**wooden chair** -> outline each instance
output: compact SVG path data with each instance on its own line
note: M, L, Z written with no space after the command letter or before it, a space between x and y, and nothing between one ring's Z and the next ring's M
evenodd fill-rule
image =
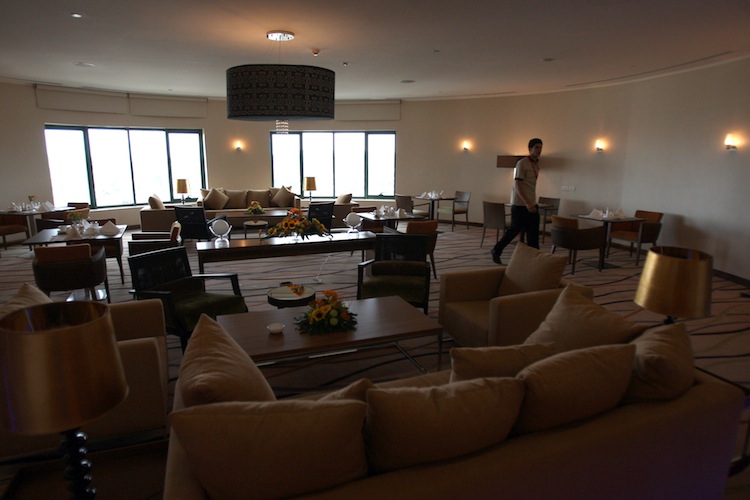
M94 252L99 248L104 248L106 257L109 258L114 258L117 262L121 278L121 283L124 284L124 273L122 257L123 253L123 246L121 238L112 239L92 240L89 242L92 248L92 252ZM97 222L101 227L109 222L113 224L117 224L116 218L110 218L106 219L88 220L92 223Z
M634 244L637 245L636 264L638 267L641 253L641 247L643 243L649 243L656 245L662 226L663 213L640 210L635 211L635 217L645 219L642 223L633 222L613 223L610 234L610 238L607 244L607 249L611 248L611 243L612 239L624 240L630 243L629 257L633 254Z
M456 215L465 214L467 230L469 229L468 211L471 192L455 191L455 200L452 200L451 207L440 207L438 202L438 206L437 210L438 214L446 214L451 216L451 223L452 221L451 229L453 232L455 225L455 219Z
M500 233L505 231L506 227L506 217L505 204L495 202L483 201L483 228L482 237L480 243L480 248L482 247L485 237L486 229L496 229L496 244L499 239Z
M551 251L553 254L558 246L569 250L568 262L572 265L571 273L575 275L575 270L577 259L577 251L588 249L599 249L598 267L599 271L603 270L606 241L606 228L602 225L590 228L582 229L578 228L578 220L574 218L555 216L553 214L551 231L552 245Z
M561 198L539 197L538 201L539 205L548 205L553 208L544 209L545 216L541 218L542 225L541 232L541 242L544 243L546 236L546 227L547 223L552 223L552 215L558 215Z
M91 300L97 300L96 286L103 283L105 287L108 302L110 302L109 286L107 276L105 248L101 248L92 256L92 246L87 243L62 246L37 246L34 250L35 255L32 264L33 273L38 288L48 295L54 291L69 291L82 289L86 290L87 297Z
M29 229L26 225L25 221L25 217L21 217L10 215L2 215L0 218L0 236L2 236L3 246L7 250L7 241L6 237L10 235L24 233L27 239L29 238Z
M172 225L170 232L140 232L131 234L131 241L128 242L129 255L135 255L155 250L179 246L183 243L180 235L181 231L181 224L175 220Z
M411 195L405 195L395 194L396 208L399 209L403 209L409 214L421 216L425 216L425 217L429 215L429 211L421 209L415 207L425 206L429 205L429 202L419 203L415 204Z
M405 234L423 234L427 236L427 246L426 251L429 256L432 268L434 278L437 279L435 261L434 256L434 252L436 245L438 233L437 229L438 225L438 220L430 220L426 221L409 221L406 225Z

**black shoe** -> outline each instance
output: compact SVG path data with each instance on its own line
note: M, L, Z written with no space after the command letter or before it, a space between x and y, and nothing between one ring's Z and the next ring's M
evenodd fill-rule
M500 256L494 248L493 248L490 253L491 253L492 259L496 264L502 265L502 262Z

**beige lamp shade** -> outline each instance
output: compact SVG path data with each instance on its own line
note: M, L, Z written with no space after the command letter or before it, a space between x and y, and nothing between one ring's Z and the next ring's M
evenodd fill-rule
M75 301L53 303L22 309L0 319L0 424L5 429L22 434L49 434L74 429L106 413L125 399L128 389L108 307L94 302Z
M190 190L189 181L188 179L177 179L176 182L176 192L179 194L188 194Z
M313 175L312 177L305 177L304 182L304 191L312 191L316 190L316 179Z
M712 257L701 251L675 247L662 247L656 246L649 250L635 297L635 303L647 310L665 315L669 318L697 318L709 316L711 303Z

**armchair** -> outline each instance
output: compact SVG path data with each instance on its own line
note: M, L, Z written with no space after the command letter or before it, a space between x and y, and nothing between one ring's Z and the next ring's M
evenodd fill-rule
M438 221L436 220L422 221L408 221L406 225L405 234L423 234L427 236L427 246L426 251L429 256L434 278L437 279L435 261L434 256L434 252L436 245L438 233L437 229L438 225Z
M606 242L606 229L604 225L583 229L578 228L578 220L573 218L563 217L553 215L551 231L552 247L551 252L554 253L557 246L568 249L569 253L568 260L572 267L571 273L575 275L575 270L578 250L593 249L599 249L598 268L600 272L604 266L604 258Z
M103 283L105 287L108 302L110 302L109 286L107 276L105 248L100 248L93 256L90 244L76 244L64 246L35 246L32 268L37 287L49 296L52 291L67 291L85 289L90 300L97 300L96 286Z
M237 273L208 274L192 275L185 247L181 246L135 255L128 258L130 267L134 294L137 299L158 298L163 302L167 332L179 336L183 351L186 346L193 329L201 314L206 314L215 319L217 315L247 312L247 307L240 291ZM230 280L233 294L219 293L206 290L206 282L215 280Z
M626 222L613 224L610 235L610 239L607 243L607 253L608 255L612 239L616 239L628 241L630 245L629 255L632 256L634 244L637 244L636 263L638 267L641 253L641 247L643 243L647 243L656 244L662 225L661 221L663 217L663 213L638 210L635 213L635 217L645 219L641 224Z
M182 241L180 234L181 232L181 224L176 221L172 223L172 229L168 232L143 232L131 234L131 241L128 241L129 255L135 255L155 250L180 246Z
M19 233L25 233L27 239L29 236L29 229L22 220L11 215L2 215L0 218L0 236L2 236L3 246L7 250L7 244L6 237L9 235Z
M214 237L209 228L210 224L216 220L221 219L227 221L227 215L221 215L212 219L208 220L205 211L204 207L187 207L175 206L174 208L176 219L181 225L181 234L184 239L210 240Z
M331 230L332 226L334 206L334 202L310 202L308 209L308 219L312 220L314 218L318 220L329 231Z
M506 217L505 204L496 202L483 201L483 228L482 237L480 243L480 248L482 247L485 235L487 229L496 229L496 244L499 239L499 235L501 231L505 232L506 226Z
M403 209L409 214L421 216L428 216L430 211L417 208L414 207L419 206L425 206L429 205L429 202L419 203L415 205L413 198L409 195L405 195L395 194L396 208L399 209Z
M453 231L455 227L455 219L456 215L465 215L466 219L467 231L469 228L468 211L471 192L455 191L455 198L452 202L451 207L440 207L438 202L438 206L437 210L438 214L446 214L451 216L452 225L451 226L451 230Z
M384 233L376 235L375 248L375 258L358 264L357 299L398 295L408 302L415 306L423 308L425 315L428 311L430 284L430 265L426 262L427 250L427 236L420 234L405 234ZM365 281L365 272L369 268L371 277Z

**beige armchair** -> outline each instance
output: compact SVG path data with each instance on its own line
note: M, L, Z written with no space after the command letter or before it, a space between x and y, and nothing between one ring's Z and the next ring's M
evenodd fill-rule
M456 342L465 347L498 346L521 344L532 333L537 329L552 308L560 294L569 281L560 278L560 286L557 288L505 295L498 295L507 267L492 268L449 272L441 275L438 320L445 330ZM593 289L580 287L586 297L593 298Z

